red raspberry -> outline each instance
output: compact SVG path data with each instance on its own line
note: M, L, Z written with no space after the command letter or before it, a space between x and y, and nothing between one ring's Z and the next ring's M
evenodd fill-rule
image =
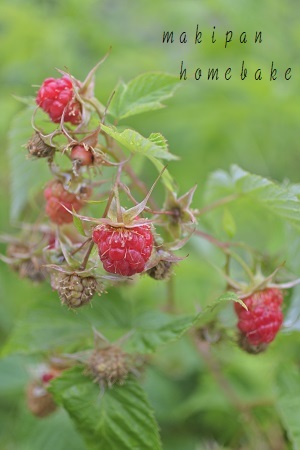
M67 211L64 207L68 208L71 212L73 208L77 212L82 208L84 204L81 197L77 196L73 193L68 192L64 187L61 181L57 180L52 180L48 185L44 191L44 196L46 200L46 213L53 222L59 225L66 223L71 223L73 219L72 214ZM86 196L87 198L91 192L87 191Z
M103 224L94 228L92 239L98 246L100 258L104 268L107 272L114 273L124 276L129 276L143 272L146 263L149 259L152 251L153 243L153 236L149 224L139 225L131 228L115 227Z
M62 78L58 79L51 78L45 79L37 94L36 101L37 105L41 107L49 116L54 123L59 123L65 109L64 121L69 122L73 124L77 124L81 122L82 110L80 102L75 99L73 87L71 79L67 76L63 76Z
M92 151L88 148L82 145L77 145L72 148L71 153L71 159L74 161L78 161L80 166L85 166L92 165L94 159Z
M263 344L267 344L274 340L283 322L283 315L281 310L281 306L283 299L283 294L278 288L267 288L261 291L258 291L242 300L248 308L248 311L238 303L233 304L239 320L238 323L238 327L244 337L246 337L248 342L251 346L257 346Z
M45 384L49 383L54 377L55 379L55 374L50 372L47 372L43 374L41 378L41 381Z

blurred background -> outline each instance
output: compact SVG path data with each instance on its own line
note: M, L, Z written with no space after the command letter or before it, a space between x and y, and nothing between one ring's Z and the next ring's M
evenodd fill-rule
M179 76L180 65L183 60L189 76L164 109L131 118L127 123L145 136L154 131L161 132L168 140L171 152L182 158L179 162L172 162L169 167L182 193L198 183L194 206L200 207L203 202L203 189L210 173L218 169L228 169L231 164L239 164L243 169L280 181L290 180L298 184L300 162L298 120L300 110L299 55L300 24L299 7L297 0L256 2L228 0L162 0L63 0L1 0L0 5L0 137L2 150L0 154L1 186L0 222L2 233L10 232L9 211L10 162L5 150L7 146L7 135L12 118L23 106L13 96L34 96L38 87L45 78L59 76L55 68L68 68L75 77L81 80L112 46L111 55L97 72L96 95L105 105L118 80L127 81L145 71L164 71ZM10 273L5 265L1 263L0 280L0 338L5 340L16 318L46 293L43 287L33 287L25 280L16 282L16 275ZM11 358L0 366L0 395L4 396L0 422L9 408L13 428L13 418L18 408L11 400L21 389L27 376L23 364L17 359ZM182 445L166 437L166 449L194 449L200 416L208 428L214 422L211 433L219 434L217 415L212 419L208 414L201 416L202 412L193 405L184 411L191 427L182 430ZM161 376L153 373L148 385L153 403L163 424L167 415L153 387ZM227 67L232 67L232 80L207 81L204 75L209 67L219 67L223 74ZM5 434L5 449L53 449L53 444L21 444L15 444L8 436L8 428ZM179 270L179 276L192 275L192 298L196 298L198 275L190 258L190 264ZM241 357L245 368L255 373L255 366L239 353L229 369L235 378ZM219 282L210 274L211 270L203 265L200 273L209 280L203 283L203 295L215 293L206 285ZM202 381L212 393L215 404L222 411L227 408L218 399L204 373ZM173 31L175 38L174 44L162 44L163 31ZM269 76L272 60L278 71L278 80L270 82ZM248 78L242 82L239 76L243 59L249 72ZM196 24L203 33L203 43L194 45ZM38 434L38 426L33 419L26 419L27 428ZM233 41L224 49L225 32L233 30ZM204 72L202 79L196 82L192 74L199 66ZM183 31L187 32L188 44L180 44L177 37ZM284 80L283 74L287 67L293 68L291 81ZM257 68L262 68L263 80L255 81L253 75ZM192 353L187 363L192 378L195 357ZM262 31L262 44L254 44L255 31ZM247 31L247 44L239 44L239 34ZM272 354L262 365L267 372L272 364ZM75 435L72 450L84 448ZM255 379L262 391L268 386L255 374ZM235 426L233 416L229 416L228 435ZM177 395L175 384L168 387L170 396ZM216 44L211 43L211 33L215 25ZM240 391L250 389L247 383L239 386ZM64 415L67 433L71 426ZM179 295L184 295L184 283L179 289ZM168 435L168 425L162 430ZM172 402L167 406L172 409Z

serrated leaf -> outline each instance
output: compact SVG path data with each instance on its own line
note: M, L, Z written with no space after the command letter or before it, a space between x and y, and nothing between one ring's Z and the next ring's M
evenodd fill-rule
M172 96L174 92L180 85L178 78L172 75L161 73L145 73L132 80L127 84L121 82L117 87L113 99L109 108L109 113L118 120L122 119L141 113L162 108L164 105L160 102Z
M11 220L18 220L21 214L29 200L30 196L35 192L39 191L44 183L49 177L47 164L44 159L37 160L27 159L27 153L23 146L27 143L32 133L31 125L32 107L28 107L20 112L13 118L8 136L8 154L11 171L11 180L10 184L11 198L11 207L10 216Z
M298 368L294 367L286 367L285 365L284 370L280 370L277 381L278 397L276 401L276 408L283 425L287 433L289 440L292 442L294 450L300 450L300 429L299 425L300 421L300 376Z
M208 181L205 194L206 202L212 202L225 197L232 195L232 197L227 203L236 201L241 198L245 198L253 200L257 204L259 204L268 210L273 214L291 223L298 228L300 225L300 201L294 191L287 186L282 186L268 179L249 173L234 164L229 173L219 170L211 175Z
M173 178L168 170L169 169L165 169L162 175L162 180L165 186L168 190L172 192L176 192L177 190L177 186ZM157 159L151 156L149 158L155 167L157 168L158 172L162 171L164 167L163 163Z
M136 131L131 129L126 129L123 131L119 131L116 127L110 126L102 125L102 130L106 132L110 136L122 145L131 152L140 154L144 155L148 157L151 156L157 158L169 160L175 160L179 158L168 151L168 147L167 142L163 136L159 133L153 133L147 138L144 137Z
M141 154L147 157L155 166L160 173L164 168L164 164L157 158L169 160L178 158L170 153L169 153L165 139L160 133L152 133L148 139L144 137L134 130L126 129L123 131L118 131L117 128L103 125L102 129L113 138L131 152ZM176 191L176 185L171 175L167 169L165 169L162 175L162 180L167 189L171 191Z
M73 217L73 223L78 232L83 236L86 236L85 230L84 229L83 224L79 217L78 217L74 214ZM73 213L76 213L76 212L72 205L72 207Z
M130 378L121 386L116 385L101 394L99 387L88 377L83 375L83 368L76 367L65 372L59 377L52 381L50 389L58 403L62 404L67 411L85 440L90 449L129 450L161 450L161 446L157 424L145 394L136 381Z
M74 425L67 413L61 407L60 410L51 415L45 420L38 420L34 418L29 422L23 426L22 446L20 446L20 450L64 450L68 449L77 450L88 450L83 440L80 435L75 429Z
M158 312L148 312L137 317L133 322L132 327L134 331L127 344L124 344L132 351L143 353L151 353L161 346L177 340L188 330L194 325L196 319L195 315L173 317L169 315Z
M201 326L213 320L224 306L225 302L237 302L247 309L242 300L233 292L227 292L221 296L214 302L199 313L195 315L179 316L175 317L159 312L147 312L133 319L132 326L134 332L125 345L132 351L143 353L149 353L154 351L159 347L177 340L181 338L183 334L194 326Z
M16 322L13 332L8 339L2 349L1 355L4 356L17 353L26 355L44 352L49 350L60 349L66 351L74 346L74 343L81 339L83 341L86 339L87 325L78 320L65 308L62 308L57 298L57 303L53 305L48 305L29 312L27 316Z
M94 327L106 334L107 331L117 330L120 334L128 332L132 327L133 315L132 310L128 304L124 302L123 298L109 297L104 294L100 297L95 295L90 305L87 305L73 312L62 306L56 292L51 297L50 292L43 302L35 306L34 310L26 312L17 322L11 334L2 349L2 355L7 355L16 353L21 354L34 354L56 349L65 352L92 347L94 339L92 329Z

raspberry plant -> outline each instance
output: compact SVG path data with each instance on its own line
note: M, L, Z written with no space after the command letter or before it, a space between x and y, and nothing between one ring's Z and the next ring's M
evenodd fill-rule
M294 273L262 249L253 248L238 237L239 220L233 208L240 202L253 202L283 220L287 227L299 226L300 206L296 186L282 186L234 166L229 173L217 170L208 181L204 195L205 205L201 207L192 201L197 186L191 185L187 193L181 193L167 164L179 158L169 151L167 140L157 131L146 137L123 124L132 116L161 108L163 101L172 96L179 84L177 77L159 73L143 74L126 84L121 82L103 104L94 95L95 75L100 63L81 82L67 71L60 71L60 78L48 78L42 82L33 101L25 99L26 107L14 121L10 137L12 151L21 153L20 144L28 153L28 178L13 178L15 198L12 204L11 218L19 221L17 232L1 236L8 248L2 258L19 276L35 283L44 283L51 301L38 305L34 314L22 319L26 326L16 326L4 347L4 355L19 353L39 358L42 369L33 375L24 391L29 410L40 419L63 409L67 411L89 449L162 449L159 427L143 387L148 372L157 362L156 352L165 345L182 340L207 364L229 402L241 413L239 438L233 437L239 448L268 448L269 435L260 431L251 405L244 406L223 376L214 357L214 346L227 349L230 345L252 355L266 352L284 327L283 316L288 307L290 291L299 281ZM187 259L203 257L201 245L213 246L223 257L221 266L208 261L219 275L218 296L212 301L203 299L185 310L184 303L190 304L192 299L175 300L175 276ZM156 297L144 302L143 293L150 282L159 285ZM284 423L286 412L283 402L278 406ZM24 126L28 130L27 143L22 141ZM52 302L51 289L56 293L56 301ZM293 431L288 428L290 440L294 439ZM161 285L167 293L165 300Z

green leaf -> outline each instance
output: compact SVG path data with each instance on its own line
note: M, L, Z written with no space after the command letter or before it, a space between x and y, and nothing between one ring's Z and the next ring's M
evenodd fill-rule
M245 198L253 200L255 204L259 204L268 210L273 214L299 227L300 225L300 201L291 187L281 186L270 180L257 175L250 174L239 167L235 165L231 167L230 174L220 170L212 174L208 181L205 197L207 203L215 201L224 197L232 196L226 203L237 201L240 198Z
M33 310L28 311L17 320L14 328L2 349L1 355L4 356L17 353L26 355L35 354L50 351L58 351L69 352L80 349L91 348L94 340L92 328L94 327L105 334L113 333L117 332L118 336L127 332L132 328L132 309L130 304L125 302L123 298L117 297L112 293L108 296L103 294L101 297L95 296L91 304L79 309L74 312L62 306L56 293L48 293Z
M34 97L30 96L24 97L26 96L19 96L13 95L13 98L22 103L26 105L31 107L36 108L36 99Z
M60 410L51 415L44 420L40 420L33 417L28 420L28 423L22 424L22 435L20 437L22 446L16 448L23 450L64 450L68 449L77 450L88 450L82 438L75 428L73 423L65 410L60 409ZM25 419L23 416L20 420Z
M102 129L109 135L131 152L140 154L146 156L155 166L160 173L164 167L164 164L159 159L172 160L178 159L177 157L169 152L166 140L160 133L152 133L147 139L134 130L126 129L124 131L120 131L115 127L102 125ZM174 181L167 168L162 175L162 179L167 189L174 191L177 189Z
M177 186L173 178L168 170L169 169L165 169L162 175L162 180L165 186L169 191L176 192L177 190ZM157 169L159 173L163 170L164 166L162 162L155 158L151 156L149 156L150 161L152 162Z
M159 133L152 133L147 139L134 130L130 129L126 129L123 131L119 131L116 127L110 126L102 125L102 130L104 131L131 152L140 154L144 155L148 157L151 156L156 158L170 160L175 160L179 158L169 152L167 142L163 136Z
M38 192L49 177L47 164L44 159L37 160L28 159L27 152L24 148L32 133L31 125L32 107L28 107L19 112L12 121L8 137L8 154L11 171L11 181L10 185L11 197L11 209L10 214L11 220L18 220L33 193Z
M222 295L214 302L206 307L203 311L198 314L196 324L197 327L201 327L207 324L212 321L217 317L219 313L224 307L224 303L229 302L237 302L242 305L246 310L247 308L243 301L233 292L227 292Z
M147 312L134 319L132 329L133 327L134 332L127 345L130 350L140 353L149 353L154 351L160 346L177 340L189 329L194 325L196 319L195 315L173 317L169 315L158 312Z
M57 303L39 308L29 312L27 316L16 322L15 328L2 349L1 355L3 356L16 353L21 354L33 354L55 349L66 351L72 348L74 344L80 340L85 341L86 337L87 328L86 324L76 319L70 311L62 307L57 298Z
M59 377L52 381L50 389L58 403L62 404L67 411L85 440L90 449L129 450L160 450L161 446L157 424L145 394L135 380L129 378L123 386L114 385L112 389L107 389L101 394L98 384L93 383L91 379L83 375L83 368L76 367L65 372Z
M143 353L149 353L154 351L159 347L177 340L181 338L183 334L194 326L202 326L212 321L219 314L220 310L224 307L226 302L237 302L246 308L245 304L239 298L234 292L227 292L221 296L214 302L199 313L195 315L181 316L176 317L158 312L147 312L136 317L132 323L133 334L125 345L132 351Z
M283 425L287 433L289 440L292 442L294 450L300 450L300 429L299 425L300 421L300 377L298 368L294 367L284 367L284 371L280 369L277 381L278 397L276 404L276 408Z
M128 84L120 83L116 89L113 99L109 108L109 113L118 120L119 120L148 111L159 109L163 107L162 101L172 96L174 92L180 85L178 78L172 75L161 73L145 73L130 81Z
M223 218L222 223L223 221L223 227L225 231L230 238L233 238L236 233L236 226L235 221L233 217L228 208L224 208Z
M86 234L81 219L74 214L73 217L73 223L75 227L80 234L84 236L86 236ZM73 214L74 213L76 213L75 209L72 207Z

